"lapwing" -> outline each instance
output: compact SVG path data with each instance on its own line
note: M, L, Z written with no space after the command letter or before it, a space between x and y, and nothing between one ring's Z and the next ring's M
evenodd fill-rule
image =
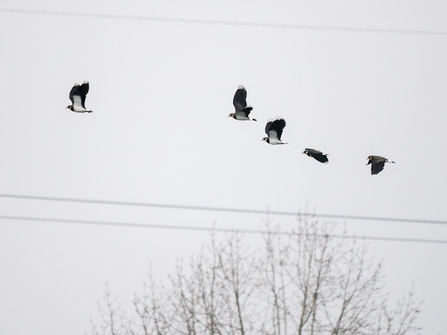
M85 81L82 85L76 84L73 86L69 94L69 98L71 101L73 103L65 108L69 109L74 112L81 113L92 113L93 111L86 109L85 104L85 102L86 96L89 90L89 83Z
M384 168L385 163L396 163L393 161L391 161L386 158L379 156L373 155L371 155L367 157L368 161L367 165L371 164L371 174L373 175L377 174L383 170Z
M327 154L324 154L320 151L314 149L308 148L306 148L303 152L303 154L305 154L310 157L312 157L318 161L322 163L328 163L328 161Z
M253 107L249 106L247 106L246 97L247 99L247 92L244 86L239 86L235 93L233 100L233 104L235 109L235 113L233 113L229 114L229 118L230 116L236 120L246 120L257 121L256 119L252 118L249 117L250 112L252 111Z
M262 140L272 145L289 144L283 141L282 142L281 137L283 130L286 125L286 121L282 118L277 118L279 119L271 120L267 123L265 128L265 132L268 136L269 137L264 137Z

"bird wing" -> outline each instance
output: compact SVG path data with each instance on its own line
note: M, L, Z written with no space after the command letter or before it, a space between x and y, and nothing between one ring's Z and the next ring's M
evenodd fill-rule
M75 84L72 88L69 94L69 98L72 102L73 104L74 102L74 97L75 95L79 95L79 86L80 88L79 84Z
M281 140L282 133L285 126L286 126L286 121L281 118L276 120L268 122L265 130L270 139L271 138L275 138L275 137L279 140Z
M273 121L269 121L266 125L265 129L265 133L269 136L269 133L273 123Z
M373 162L371 165L371 174L373 175L377 174L383 170L384 169L385 161L379 161L377 162Z
M305 149L310 155L312 157L318 161L322 163L327 163L328 161L327 155L322 153L321 151L313 149L307 148Z
M233 100L233 104L237 113L245 109L247 106L246 97L247 99L247 93L246 89L242 86L241 87L240 85L235 93ZM246 115L247 117L251 110L251 108Z
M79 86L78 93L81 99L82 107L85 108L85 102L86 96L89 91L89 84L88 82L84 82L83 84Z
M311 157L315 158L318 161L322 163L328 163L328 160L327 155L326 155L322 153L318 153L320 154L316 154Z

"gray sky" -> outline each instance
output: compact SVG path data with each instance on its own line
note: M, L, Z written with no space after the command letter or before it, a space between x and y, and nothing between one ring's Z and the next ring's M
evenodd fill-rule
M0 56L0 96L2 100L0 130L2 161L0 179L1 193L191 205L316 212L320 213L447 220L445 163L446 123L447 34L435 35L175 23L138 20L19 14L1 11L6 8L83 13L290 24L395 30L447 31L447 4L443 1L219 1L110 2L90 1L23 1L3 0L0 6L0 38L3 44ZM96 316L96 302L102 297L105 281L124 302L130 301L143 282L150 263L161 278L173 269L177 258L194 253L209 237L209 233L155 229L123 228L0 220L0 334L81 334L90 329L89 318ZM385 262L388 288L394 298L405 292L414 281L417 297L425 301L420 321L424 334L445 334L446 270L447 245L386 242L370 242L370 251ZM160 224L258 229L266 219L265 215L252 215L0 199L0 215L13 215ZM446 226L428 224L346 221L349 234L447 240ZM233 111L232 98L238 85L245 85L256 122L238 122L227 117ZM90 81L90 91L86 103L94 114L77 114L64 109L69 103L68 94L74 82ZM271 146L261 141L267 119L282 115L288 122L282 137L290 146ZM365 157L374 153L396 161L377 176L371 176ZM329 165L322 165L301 153L306 146L329 152ZM287 228L293 224L294 218L274 217L269 219ZM256 237L247 237L247 243L256 243Z

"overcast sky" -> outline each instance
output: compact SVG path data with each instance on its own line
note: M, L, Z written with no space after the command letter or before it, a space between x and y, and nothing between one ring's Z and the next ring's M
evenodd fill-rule
M0 101L1 193L106 200L255 209L434 220L447 220L446 189L446 153L447 4L443 1L182 1L32 1L2 0L0 6ZM55 334L78 335L90 330L89 319L96 316L96 302L101 299L107 280L112 291L127 303L141 286L150 264L160 279L174 269L176 259L195 253L210 236L206 232L95 226L55 222L0 220L0 334ZM370 254L384 260L388 291L396 298L407 291L413 282L416 294L424 303L419 322L424 334L447 334L445 322L447 293L446 244L434 244L370 241ZM267 216L242 214L48 202L0 198L0 215L27 216L83 220L256 229L262 226ZM447 225L366 221L342 221L350 234L447 240ZM265 26L208 24L58 15L10 13L4 9L134 16L354 28L358 30L280 28ZM238 122L227 117L233 110L232 101L237 85L245 85L255 122ZM78 114L65 109L72 84L90 81L86 105L94 114ZM280 116L288 122L282 137L289 146L271 146L262 141L266 120ZM373 153L397 161L372 177L365 158ZM330 154L327 166L300 153L308 146ZM294 223L295 217L273 217L269 218L287 229ZM393 30L428 32L424 33L398 33ZM249 237L246 242L256 244L256 237ZM382 33L364 29L384 29Z

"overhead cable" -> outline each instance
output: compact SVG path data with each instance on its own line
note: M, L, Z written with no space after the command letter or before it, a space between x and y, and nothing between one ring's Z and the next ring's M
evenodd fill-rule
M392 34L420 35L447 36L447 31L435 30L419 30L397 29L358 27L344 26L314 25L302 24L274 23L256 22L241 21L221 20L194 19L163 17L142 16L134 15L110 14L100 14L80 12L53 11L47 10L21 9L7 8L0 8L0 13L39 15L77 17L96 19L106 19L123 20L144 21L168 23L189 24L215 25L228 26L240 26L270 28L297 29L302 30L327 31L352 32Z
M87 199L59 197L39 196L12 194L0 194L0 198L20 199L46 201L66 202L77 203L96 204L107 205L128 206L145 207L166 209L189 210L203 211L226 212L252 214L267 215L312 217L332 219L368 221L398 222L424 224L436 224L447 225L447 220L441 220L416 219L408 218L396 218L353 215L308 213L285 211L264 210L241 208L215 207L206 206L184 205L139 202L121 201Z
M117 222L90 220L62 219L58 218L31 217L25 216L14 216L0 215L1 220L41 222L54 223L64 223L88 225L95 225L121 227L147 228L158 229L181 230L195 231L218 232L232 233L253 234L262 234L285 235L304 235L293 231L286 232L282 231L277 231L269 232L260 230L206 227L184 225L169 225L155 224L139 223ZM367 240L379 241L396 242L427 243L425 244L447 244L447 240L412 238L389 237L358 235L322 234L310 235L322 238L334 237L332 238Z

